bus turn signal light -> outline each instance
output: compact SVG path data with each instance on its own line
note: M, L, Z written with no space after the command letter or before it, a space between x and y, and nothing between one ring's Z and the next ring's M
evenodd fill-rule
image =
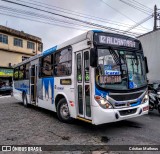
M147 107L143 107L143 111L145 111L149 110L149 106L145 106Z
M101 98L100 96L96 95L95 98L98 102Z

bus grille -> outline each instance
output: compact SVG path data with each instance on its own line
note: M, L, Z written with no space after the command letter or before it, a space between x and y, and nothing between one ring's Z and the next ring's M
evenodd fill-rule
M122 107L126 106L126 103L120 104L116 103L115 106L116 107Z
M132 100L139 98L143 93L144 92L140 92L138 93L131 94L119 95L121 94L117 95L110 95L111 98L117 101L121 101Z
M114 106L117 107L127 107L132 106L136 106L140 105L141 102L129 102L130 105L128 106L128 104L127 106L128 102L123 102L125 103L115 103Z
M121 116L124 116L136 113L137 109L137 108L133 109L132 109L120 111L119 112Z

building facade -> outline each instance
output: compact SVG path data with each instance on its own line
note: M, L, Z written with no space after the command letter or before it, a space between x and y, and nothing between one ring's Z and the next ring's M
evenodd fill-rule
M31 57L41 53L42 51L43 46L41 38L25 33L22 31L15 30L7 27L3 26L0 25L0 87L5 84L7 85L11 84L12 80L13 70L13 66Z

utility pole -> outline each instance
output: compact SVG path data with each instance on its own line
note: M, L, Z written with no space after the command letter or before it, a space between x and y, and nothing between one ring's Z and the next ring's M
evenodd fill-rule
M160 13L158 11L157 16L157 20L159 20L158 27L159 30L160 28ZM158 8L158 10L159 10L159 9Z
M155 4L154 9L154 25L153 29L154 31L157 30L157 18L158 20L157 15L157 6Z

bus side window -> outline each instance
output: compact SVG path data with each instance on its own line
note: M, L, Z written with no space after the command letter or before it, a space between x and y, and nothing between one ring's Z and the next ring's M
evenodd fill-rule
M24 65L20 66L19 73L19 80L23 80L24 78L24 66L22 66Z
M64 76L71 75L72 67L72 53L70 49L69 48L65 48L67 49L64 49L56 53L55 52L54 63L54 75L57 76Z
M25 67L25 79L29 79L29 66L30 66L28 62Z
M42 58L39 58L39 79L42 75L41 71L42 65Z
M82 66L81 61L82 61L81 57L81 53L78 53L77 56L77 79L78 83L81 83L82 81L82 67L81 64Z
M19 76L19 67L15 67L17 68L14 68L14 72L13 76L14 80L18 80Z
M84 69L85 73L84 71L85 77L85 82L89 82L89 52L88 51L84 53L84 67L85 71Z
M53 76L53 54L46 56L41 58L40 60L39 71L39 76L42 77L46 77Z

